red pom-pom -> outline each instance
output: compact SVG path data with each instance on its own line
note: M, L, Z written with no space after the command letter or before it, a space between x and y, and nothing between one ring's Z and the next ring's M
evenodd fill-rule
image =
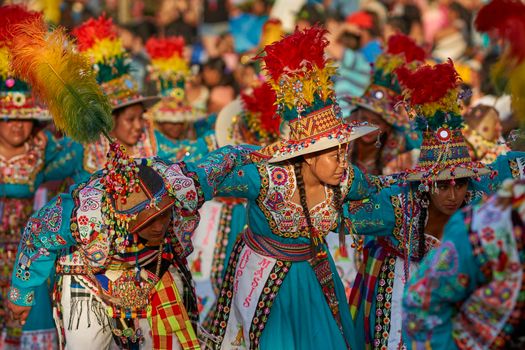
M280 118L277 114L277 108L275 104L276 96L274 91L268 83L264 83L258 87L254 88L251 94L242 93L241 96L244 108L247 111L259 115L261 128L269 133L279 134L280 128Z
M169 58L175 56L182 57L185 44L184 38L179 36L177 37L170 37L161 39L153 38L148 39L146 43L146 49L151 59L162 58Z
M413 105L421 105L438 101L445 96L449 91L458 87L460 82L459 76L455 69L451 59L447 63L439 64L433 66L425 65L420 67L414 71L412 71L405 67L401 67L395 70L395 72L401 85L408 90L410 97L410 103Z
M19 5L9 5L0 7L0 46L7 45L7 43L11 41L13 37L13 27L18 24L25 22L29 22L42 17L42 14L38 12L30 11L24 7Z
M510 45L510 54L515 57L520 61L525 60L525 4L519 0L493 0L479 11L475 21L476 29L481 32L494 32L498 37L507 41Z
M104 39L115 40L117 37L117 33L115 27L111 18L106 18L103 14L97 19L91 18L72 31L73 35L77 38L77 45L80 51L85 51L91 48L95 43Z
M422 62L425 60L426 56L424 49L419 46L409 37L405 35L401 34L396 34L389 37L387 45L386 53L393 55L404 54L406 61L406 63L410 63L414 61L418 61Z
M304 69L310 70L314 65L321 69L325 66L326 62L324 51L328 43L325 37L327 30L317 26L300 31L297 28L294 33L272 44L266 46L264 51L255 58L264 60L266 70L274 81L278 81L281 76L286 73Z

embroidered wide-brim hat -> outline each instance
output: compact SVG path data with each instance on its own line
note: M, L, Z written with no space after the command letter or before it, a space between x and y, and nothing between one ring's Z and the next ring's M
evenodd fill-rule
M107 96L112 106L113 110L119 109L137 104L142 104L147 110L161 99L159 96L144 96L139 93L137 84L132 77L127 74L101 84L102 89Z
M417 167L406 171L406 180L411 181L422 181L421 189L427 191L431 188L434 182L438 181L469 177L479 180L480 176L485 175L492 171L486 165L472 159L462 131L463 119L461 114L459 101L463 95L460 86L461 81L451 60L449 62L433 66L427 65L412 71L404 67L398 69L397 74L401 85L405 88L404 94L415 117L415 127L423 133L423 141ZM427 84L430 80L434 84Z
M443 129L438 131L438 136L435 132L431 131L423 133L423 141L417 166L408 172L407 181L428 181L432 182L446 180L470 177L476 178L490 173L491 171L486 165L480 162L473 161L471 157L464 137L461 130L451 130Z
M18 90L7 88L6 91L0 91L0 120L24 120L47 121L53 120L48 110L42 105L37 102L31 94L30 91ZM6 83L6 81L2 81L0 84Z
M334 110L336 106L332 105L326 107L311 114L289 123L290 134L288 139L278 141L262 149L259 153L266 158L269 163L277 163L301 156L323 151L345 144L365 135L378 130L377 126L361 123L355 123L351 124L343 123L341 118L337 117Z
M408 115L398 112L398 108L404 108L401 106L396 106L396 104L399 99L399 94L393 90L387 87L375 84L371 84L361 97L349 97L345 98L349 103L358 108L362 108L378 114L384 121L396 129L410 130L410 125Z
M371 82L362 96L358 97L350 97L346 98L349 103L357 107L363 108L378 114L384 121L396 129L401 131L410 130L410 124L408 116L403 112L402 107L397 104L402 100L401 91L395 70L402 66L406 66L414 68L423 63L426 56L425 51L415 43L412 39L405 35L400 34L396 34L389 37L387 44L383 53L377 57L371 75Z
M155 122L164 123L186 123L196 121L195 112L193 108L180 99L172 96L166 96L152 106L145 114L145 117Z
M258 58L264 61L264 66L268 76L268 80L276 96L277 113L288 125L290 132L286 138L281 135L281 139L259 151L259 155L271 163L281 162L297 157L326 150L349 142L376 130L375 126L355 123L347 124L343 122L340 109L336 102L332 78L336 72L333 62L325 56L325 49L328 44L326 37L326 29L316 26L301 31L297 29L294 33L266 47Z
M42 104L34 97L28 84L22 80L11 75L10 68L11 59L9 54L8 45L8 41L4 34L0 33L0 120L26 120L49 121L52 119L50 114L43 104ZM17 21L23 21L25 11L23 8L15 6L3 7L5 14L4 25L12 25ZM20 12L14 19L9 15L12 12ZM0 28L0 32L7 29L8 28ZM29 16L32 15L28 12Z
M243 129L238 127L237 120L243 111L243 107L240 98L238 98L227 104L218 114L215 126L215 132L218 146L221 147L228 145L238 145L244 143L251 144L242 133Z

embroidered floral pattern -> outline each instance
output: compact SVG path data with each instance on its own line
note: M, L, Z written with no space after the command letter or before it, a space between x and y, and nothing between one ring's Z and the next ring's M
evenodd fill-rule
M43 133L39 133L26 143L26 152L10 159L6 159L0 155L0 183L11 184L20 184L29 185L31 191L34 191L35 181L37 174L43 169L45 162L45 150L47 143L47 138Z
M292 201L293 194L296 190L296 181L293 166L289 165L285 166L279 166L271 164L260 164L257 167L261 180L261 186L260 193L257 199L258 206L262 211L267 219L270 227L274 234L288 238L309 237L309 232L307 228L306 218L303 213L302 206ZM331 188L325 187L326 199L311 209L310 214L313 226L325 235L331 230L335 228L338 213L334 202L334 192ZM348 189L348 177L345 177L341 185L341 189L344 195Z

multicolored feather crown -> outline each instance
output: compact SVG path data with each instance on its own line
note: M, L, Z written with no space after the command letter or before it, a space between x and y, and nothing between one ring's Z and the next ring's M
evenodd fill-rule
M435 182L467 177L478 179L481 175L491 172L484 164L472 160L462 132L463 119L460 113L459 99L461 98L460 85L460 79L451 60L446 63L438 64L434 66L424 65L412 71L405 67L397 68L396 73L400 83L404 88L404 96L415 115L417 128L423 132L423 139L418 163L416 167L407 171L407 180L421 182L419 189L424 192L435 189Z
M11 63L14 75L29 83L33 93L46 103L49 110L58 129L64 131L67 135L80 142L91 142L99 138L101 133L108 135L114 125L109 104L96 81L89 62L84 57L75 51L63 28L58 28L49 34L42 16L33 16L13 26L11 35L13 39L9 44L9 48L12 58Z
M492 34L498 39L503 40L505 49L499 60L492 69L491 74L494 85L502 92L506 92L511 95L513 109L516 116L521 120L522 128L525 123L525 4L519 0L494 0L479 10L475 23L476 29L481 32L486 32Z
M155 38L150 38L146 43L146 50L151 60L151 64L149 68L150 74L150 78L156 82L158 89L163 96L168 96L176 89L183 89L176 94L178 95L183 94L185 79L189 76L190 72L188 64L183 56L185 44L183 37L170 37L161 39Z
M130 75L130 61L119 37L115 26L112 20L103 15L96 19L91 18L73 30L73 34L76 38L77 47L80 52L88 58L97 74L97 80L108 97L114 109L125 107L137 103L143 103L149 106L154 102L158 101L158 98L150 97L143 97L138 90L138 84Z
M264 83L259 86L254 88L250 93L244 91L241 95L241 99L243 107L243 111L239 117L242 122L242 126L245 127L245 138L250 136L251 140L245 140L246 143L261 145L268 145L276 141L279 137L280 133L281 119L277 114L277 108L275 104L276 97L275 92L268 83Z
M332 78L336 71L332 61L325 57L325 49L329 42L325 39L326 29L319 27L314 27L301 31L297 30L292 34L278 41L266 46L261 54L255 58L262 60L271 85L276 94L276 101L279 113L283 119L289 122L325 107L334 105L335 101Z
M413 111L412 116L416 116L416 127L423 132L429 129L435 131L443 127L451 129L461 129L463 121L461 116L459 100L461 97L460 80L459 75L455 69L452 60L447 62L433 66L427 65L422 66L415 70L411 70L406 67L401 67L395 70L400 83L404 89L403 94L405 99L408 103L409 108Z
M156 83L157 89L163 97L161 101L154 105L147 113L147 117L157 122L183 123L195 120L195 115L194 110L188 102L185 95L185 82L190 73L188 64L184 58L183 54L185 43L183 37L169 37L164 39L150 38L146 43L146 48L151 60L151 64L149 67L150 79Z
M29 86L22 80L14 76L11 70L11 56L9 51L9 47L13 39L13 29L16 25L41 16L39 13L30 11L21 6L15 5L6 6L0 7L0 34L0 119L21 119L50 120L51 117L46 109L34 97Z
M129 73L129 60L127 59L126 52L118 35L114 24L111 18L107 18L103 15L96 19L91 18L73 30L72 33L76 38L76 43L80 52L88 57L97 72L97 79L99 83L104 83Z
M398 113L396 107L402 98L401 93L401 88L399 84L395 70L402 66L406 67L411 70L424 63L426 55L424 49L419 47L410 37L400 34L390 36L385 52L379 55L372 71L371 82L364 93L361 97L352 97L348 100L353 106L364 108L378 114L389 124L402 132L410 132L411 127L408 119L404 113Z
M325 57L325 49L328 43L325 37L327 31L323 28L315 26L301 31L296 29L294 33L280 40L265 47L262 53L256 57L263 61L270 86L275 92L275 97L277 108L277 113L289 127L289 135L281 135L280 140L273 144L266 147L259 152L262 157L273 163L280 162L308 154L318 152L344 144L373 131L378 128L369 125L354 123L350 125L343 122L340 109L336 102L332 78L336 71L331 61Z
M401 93L401 89L397 80L397 77L394 71L401 66L406 66L413 69L425 62L426 56L427 56L423 48L419 46L408 36L402 34L390 35L385 52L379 55L374 66L374 72L372 78L372 82L375 84L384 86L398 92L396 93Z

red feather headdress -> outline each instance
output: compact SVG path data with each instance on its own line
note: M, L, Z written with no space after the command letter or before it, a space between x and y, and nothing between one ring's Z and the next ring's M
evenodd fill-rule
M261 129L267 133L279 135L281 121L277 113L277 108L274 103L276 98L275 93L269 84L265 83L253 89L252 94L244 93L241 94L241 98L245 112L253 118L257 118Z

